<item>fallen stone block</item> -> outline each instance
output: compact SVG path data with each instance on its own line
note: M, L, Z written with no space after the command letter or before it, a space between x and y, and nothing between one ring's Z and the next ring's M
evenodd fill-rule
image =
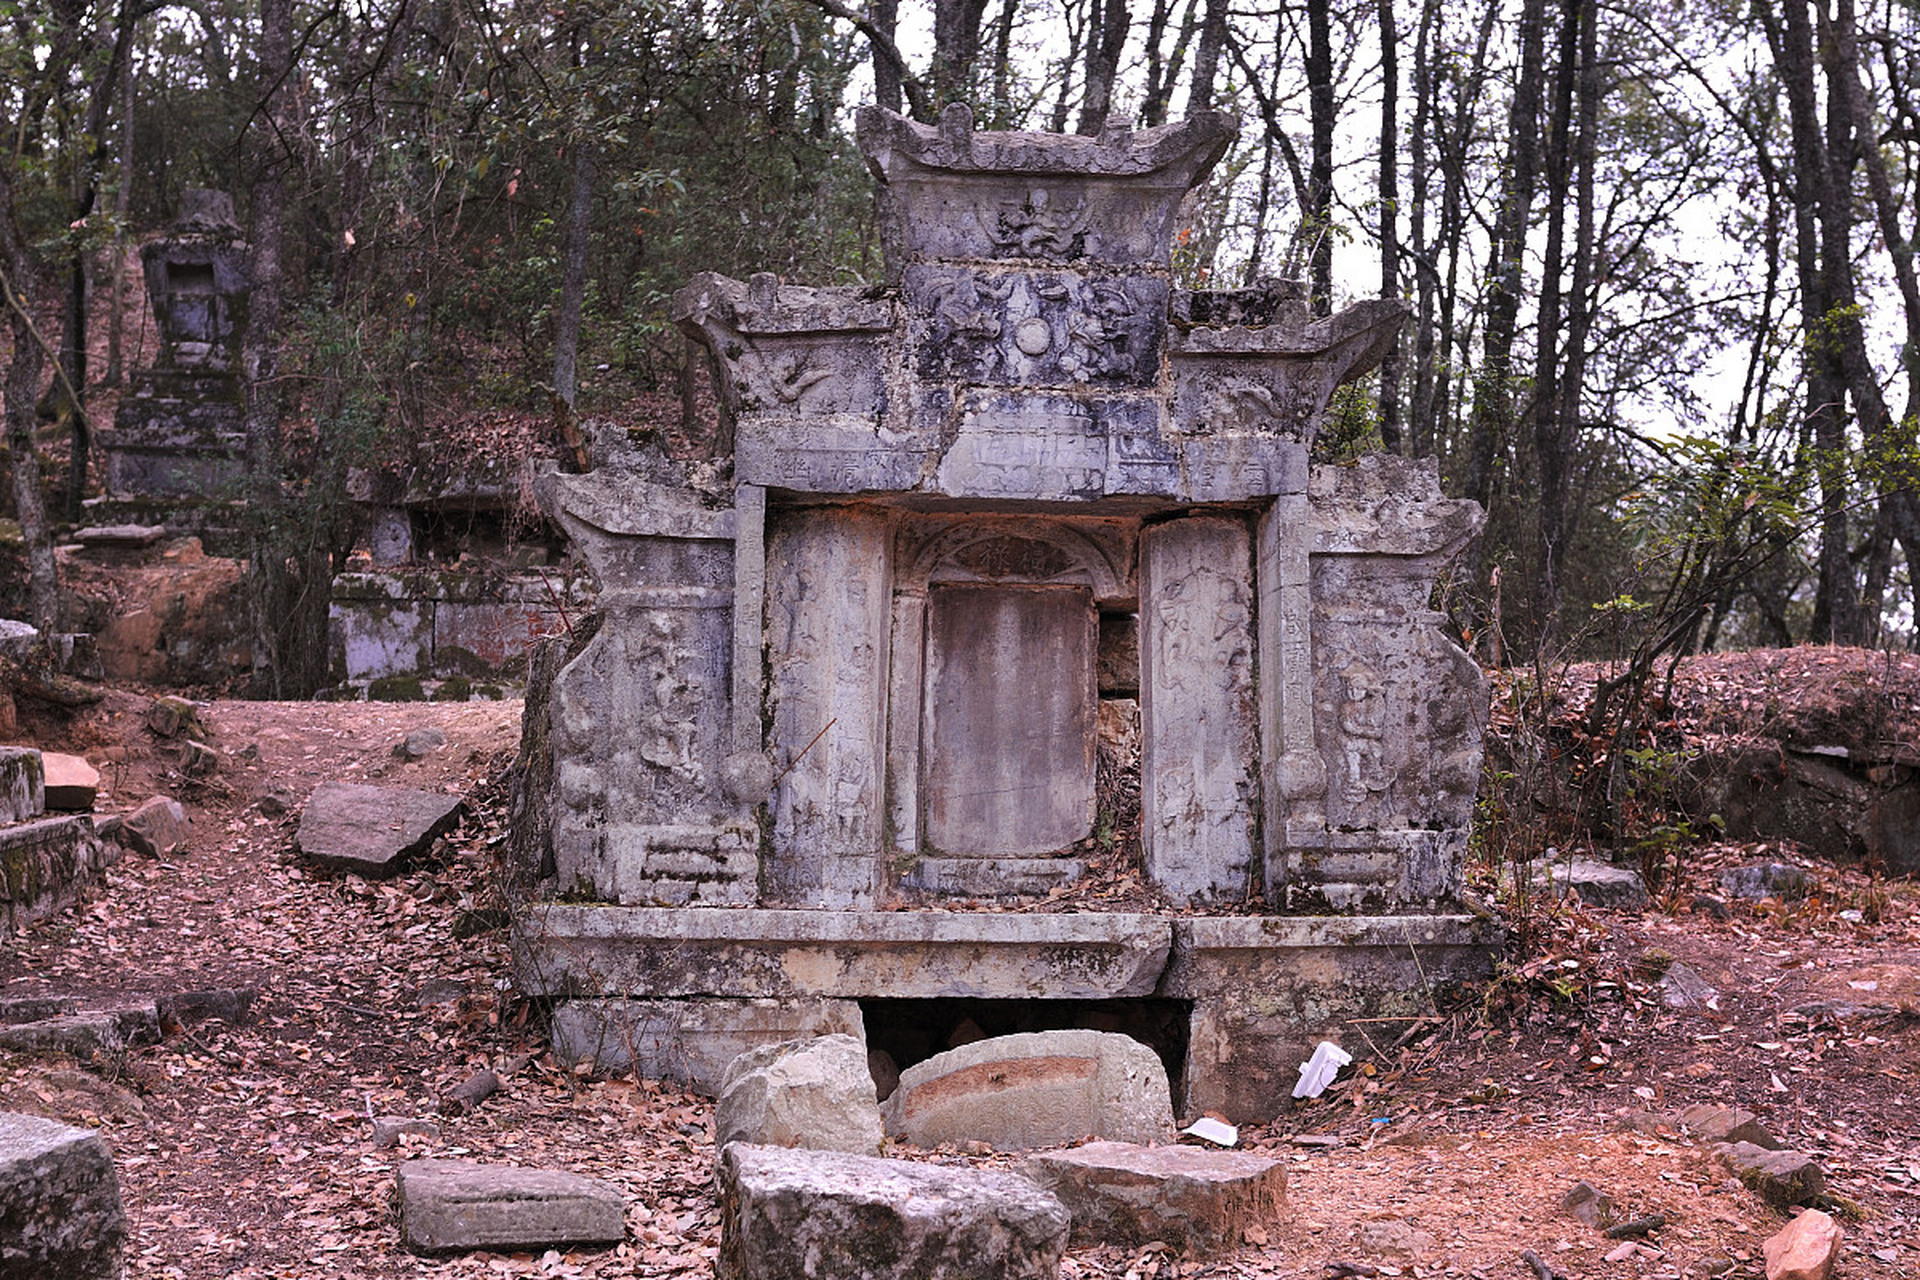
M1766 1130L1752 1111L1709 1104L1697 1104L1686 1108L1678 1116L1681 1125L1700 1141L1708 1145L1746 1143L1768 1150L1780 1150L1783 1144Z
M240 1026L248 1020L258 993L254 988L212 988L160 996L157 1002L157 1010L163 1021L185 1027L216 1018L230 1026Z
M0 748L0 826L35 819L45 812L43 753L33 748L7 746Z
M888 1134L923 1147L977 1141L1005 1151L1064 1145L1087 1138L1146 1144L1169 1139L1173 1131L1169 1083L1163 1064L1151 1049L1123 1034L1082 1030L1062 1030L994 1037L950 1050L904 1070L883 1114Z
M1575 859L1569 864L1550 863L1543 866L1542 879L1557 896L1571 891L1583 902L1591 906L1621 910L1638 910L1647 906L1650 899L1638 873L1634 869L1592 859Z
M185 847L189 834L189 822L185 809L177 800L163 796L155 796L144 802L122 820L120 830L126 842L134 851L149 857L162 858L171 856Z
M99 773L82 757L56 752L43 752L44 782L44 797L47 810L57 812L90 812L94 806L100 779Z
M1825 1190L1824 1174L1816 1161L1805 1153L1788 1150L1767 1150L1748 1141L1719 1145L1715 1150L1722 1162L1746 1185L1772 1206L1782 1209L1798 1204L1808 1204Z
M13 1025L71 1014L78 1011L79 1002L75 997L63 995L43 995L0 998L0 1025Z
M722 1149L734 1142L783 1147L797 1147L877 1154L884 1131L864 1044L850 1035L830 1035L769 1045L740 1055L728 1069L715 1108L716 1147Z
M122 847L99 837L89 816L70 813L0 828L0 938L4 938L77 902L86 888L98 880L100 873L119 859Z
M1842 1228L1825 1212L1810 1209L1794 1218L1786 1227L1763 1243L1767 1280L1829 1280L1834 1271L1839 1245L1844 1234Z
M1683 1011L1710 1008L1719 992L1690 966L1676 962L1670 965L1657 984L1662 1006L1675 1011Z
M82 527L74 532L73 539L83 546L112 549L140 549L150 546L167 535L165 525L144 525L128 523L115 525Z
M119 1275L119 1260L126 1228L116 1177L106 1145L97 1133L26 1115L0 1112L0 1278L7 1280L111 1280Z
M82 1060L123 1050L131 1044L150 1043L158 1038L158 1023L152 1004L136 1004L118 1008L78 1012L0 1026L0 1049L24 1053L63 1053Z
M1070 1233L1068 1211L1057 1198L1019 1175L961 1167L937 1166L844 1153L787 1149L736 1143L723 1150L718 1174L723 1234L715 1271L720 1280L864 1280L884 1276L910 1276L918 1280L1053 1280Z
M410 858L424 851L434 839L455 827L464 804L458 796L403 788L331 782L319 786L306 806L295 838L296 848L305 857L318 865L368 876L396 874Z
M197 735L204 732L196 705L183 697L168 695L156 699L149 709L147 717L147 727L159 737L171 739L187 735Z
M555 1056L570 1067L590 1058L597 1073L613 1075L631 1071L648 1078L682 1083L705 1095L718 1097L729 1066L744 1052L783 1041L842 1033L864 1039L864 1022L856 1000L791 997L779 999L630 1000L576 999L557 1004L550 1025Z
M1285 1201L1286 1173L1281 1161L1256 1155L1186 1146L1145 1146L1131 1143L1097 1142L1073 1149L1036 1153L1028 1158L1022 1172L1058 1197L1071 1213L1071 1242L1079 1246L1112 1242L1136 1246L1158 1241L1198 1255L1239 1246L1249 1226L1264 1229L1278 1220Z
M1806 873L1797 866L1776 862L1767 862L1728 868L1722 871L1719 878L1722 889L1730 897L1747 900L1762 900L1768 898L1788 899L1803 896L1807 887Z
M410 1250L425 1253L451 1252L483 1248L538 1248L617 1243L624 1237L624 1194L613 1183L564 1171L491 1165L468 1161L422 1159L401 1163L396 1176L403 1241Z

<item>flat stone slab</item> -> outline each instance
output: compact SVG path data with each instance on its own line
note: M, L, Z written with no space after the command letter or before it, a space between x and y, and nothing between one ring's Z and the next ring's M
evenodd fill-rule
M117 525L89 526L78 529L73 535L75 542L91 547L139 549L149 546L167 536L167 528L158 525L118 524Z
M1802 1152L1787 1150L1769 1150L1744 1140L1715 1147L1717 1156L1742 1182L1775 1208L1783 1209L1796 1204L1807 1205L1825 1190L1824 1173L1814 1158Z
M0 1112L0 1277L15 1280L115 1280L126 1226L113 1165L105 1143L96 1132L22 1114Z
M396 874L408 859L425 850L434 838L450 830L457 822L464 802L457 796L411 789L336 782L328 782L317 788L305 809L296 836L296 848L306 858L321 866L373 876Z
M742 1054L766 1045L806 1037L843 1033L865 1041L864 1022L859 1004L852 1000L812 998L785 999L711 999L696 1000L643 1000L597 999L571 1000L555 1005L551 1020L551 1038L555 1054L570 1067L590 1058L597 1073L613 1075L634 1071L647 1078L681 1083L707 1096L719 1096L729 1067Z
M921 1146L980 1141L1002 1150L1027 1150L1094 1138L1149 1144L1170 1138L1173 1130L1168 1075L1155 1052L1122 1034L1084 1030L1061 1030L995 1037L960 1046L906 1069L883 1111L888 1134Z
M1066 1204L1072 1219L1072 1244L1122 1243L1137 1246L1158 1241L1196 1254L1238 1247L1247 1227L1277 1223L1285 1203L1286 1171L1280 1160L1244 1153L1185 1146L1146 1146L1132 1143L1098 1142L1067 1150L1040 1152L1029 1156L1023 1171Z
M100 779L99 773L83 757L55 752L43 752L45 804L48 811L65 812L90 812L94 807Z
M774 1044L744 1053L728 1068L715 1109L715 1143L722 1150L731 1142L876 1154L881 1147L882 1123L864 1042L848 1035L831 1035Z
M1153 995L1173 943L1169 920L1146 914L1022 915L933 911L877 912L735 908L655 908L543 903L532 910L515 940L520 983L531 994L761 997L1029 998L1091 999Z
M1783 1144L1766 1130L1755 1113L1747 1110L1708 1104L1695 1104L1679 1112L1678 1121L1696 1138L1707 1145L1746 1143L1768 1150L1780 1150Z
M397 1170L398 1205L404 1242L409 1249L427 1254L486 1248L536 1248L618 1243L624 1236L624 1192L613 1183L564 1171L486 1164L468 1161L423 1159L403 1162Z
M722 1212L722 1241L715 1271L720 1280L865 1280L892 1275L927 1280L1053 1280L1070 1233L1068 1212L1058 1199L1019 1175L832 1152L793 1150L736 1143L723 1149L718 1178Z
M1552 863L1545 866L1538 872L1539 882L1558 896L1570 890L1585 904L1608 909L1635 910L1646 907L1650 900L1639 874L1631 868L1591 859L1575 859L1569 864Z

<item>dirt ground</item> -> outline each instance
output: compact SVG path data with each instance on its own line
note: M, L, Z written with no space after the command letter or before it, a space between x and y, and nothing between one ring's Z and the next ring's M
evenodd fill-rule
M0 946L0 994L75 993L95 998L251 985L261 993L247 1024L200 1023L106 1063L0 1056L0 1105L100 1127L113 1146L130 1224L126 1272L133 1277L671 1276L709 1274L718 1238L708 1103L654 1081L577 1079L543 1055L537 1014L509 990L505 932L492 924L486 869L503 835L503 771L518 736L519 704L209 703L202 713L223 763L210 780L180 778L172 750L143 727L148 696L121 690L69 724L23 723L15 740L86 753L102 767L106 811L163 791L187 801L195 824L190 848L161 862L128 855L86 903ZM1761 1276L1760 1243L1785 1221L1657 1115L1700 1100L1751 1108L1780 1136L1820 1157L1847 1230L1840 1277L1920 1276L1920 1118L1920 890L1816 866L1817 892L1794 904L1735 905L1726 920L1704 911L1616 913L1555 904L1538 910L1535 948L1489 989L1420 1023L1353 1027L1357 1072L1327 1096L1241 1138L1286 1160L1290 1177L1286 1217L1230 1255L1201 1261L1107 1247L1070 1252L1066 1276L1326 1276L1331 1262L1363 1264L1382 1276L1533 1277L1519 1255L1531 1248L1565 1277ZM412 1153L555 1165L615 1180L630 1192L629 1242L611 1250L424 1260L402 1251L390 1203L395 1163ZM467 793L471 812L460 830L411 873L382 883L307 871L289 852L299 805L326 779L373 780ZM1618 1219L1660 1212L1669 1224L1629 1257L1605 1260L1620 1244L1556 1212L1559 1197L1579 1178L1611 1195ZM1672 961L1692 966L1721 992L1713 1009L1673 1013L1660 1005L1652 978ZM375 1150L370 1115L437 1116L442 1141ZM506 1088L469 1113L441 1105L448 1090L483 1065L502 1070ZM448 743L421 761L402 763L391 750L411 729L439 726ZM1783 851L1706 847L1687 869L1706 889L1716 864ZM1010 1157L931 1152L919 1158L1006 1164ZM258 803L273 792L292 808L269 818ZM1300 1145L1299 1135L1333 1136L1339 1145Z

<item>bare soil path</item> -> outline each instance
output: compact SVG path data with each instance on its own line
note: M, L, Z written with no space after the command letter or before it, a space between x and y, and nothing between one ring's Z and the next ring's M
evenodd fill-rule
M61 992L100 996L253 985L261 994L246 1026L203 1023L105 1064L0 1055L0 1105L102 1127L114 1148L131 1225L127 1274L137 1277L669 1276L709 1274L718 1234L708 1104L656 1082L579 1080L543 1056L537 1015L509 990L506 933L489 925L486 871L504 824L503 772L517 738L519 704L209 704L204 715L223 766L205 783L179 778L171 750L142 727L146 697L119 692L66 726L24 725L21 740L81 750L101 762L114 808L166 789L188 801L196 827L190 849L161 863L128 856L87 904L0 947L0 995ZM1386 1276L1524 1278L1523 1248L1571 1278L1761 1276L1759 1243L1784 1221L1655 1115L1697 1100L1743 1106L1824 1161L1834 1192L1853 1207L1840 1277L1920 1276L1920 892L1818 868L1818 892L1795 905L1736 906L1730 917L1550 907L1537 917L1544 941L1492 988L1417 1025L1355 1028L1361 1075L1243 1141L1282 1154L1292 1173L1287 1220L1233 1255L1201 1262L1107 1247L1070 1253L1069 1277L1326 1276L1328 1262L1364 1263ZM421 1260L401 1250L390 1203L394 1164L410 1152L559 1166L613 1179L630 1191L629 1242L613 1250ZM307 871L289 853L294 818L313 786L335 777L467 792L473 811L459 832L410 873L380 884ZM1613 1196L1619 1217L1661 1212L1670 1224L1634 1256L1606 1262L1619 1243L1556 1213L1558 1198L1581 1177ZM1671 961L1693 966L1721 992L1715 1008L1679 1013L1662 1008L1652 978ZM386 1152L371 1146L369 1114L436 1116L443 1138ZM502 1070L506 1088L474 1111L441 1111L445 1092L482 1065ZM410 729L440 727L448 745L406 764L391 751ZM1688 873L1705 888L1715 865L1755 850L1707 849ZM262 814L258 801L278 789L295 806L285 817ZM919 1158L1007 1164L1008 1158L933 1151ZM1339 1146L1297 1146L1299 1134L1333 1135Z

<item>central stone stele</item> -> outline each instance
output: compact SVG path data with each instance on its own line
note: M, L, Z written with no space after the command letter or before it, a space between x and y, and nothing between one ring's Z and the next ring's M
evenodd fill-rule
M1095 138L975 131L963 107L930 127L867 108L857 134L884 196L888 281L880 288L811 288L703 274L675 297L677 319L710 349L734 466L728 486L700 489L656 449L610 443L592 473L545 477L541 501L576 541L600 582L598 620L540 658L529 698L516 852L520 981L553 1000L561 1049L711 1088L734 1051L801 1033L862 1030L861 1000L1104 1002L1073 1007L1112 1020L1133 1000L1176 1010L1176 1110L1271 1117L1308 1048L1359 1018L1418 1015L1434 984L1484 972L1495 936L1456 901L1487 704L1483 677L1426 606L1435 575L1480 527L1478 507L1441 497L1433 464L1383 456L1340 467L1309 466L1309 445L1334 388L1376 364L1405 321L1400 303L1375 300L1311 321L1294 286L1201 292L1176 286L1169 265L1183 198L1230 144L1233 121L1217 114ZM1107 736L1139 744L1142 872L1167 912L1098 911L1087 862L1111 805L1096 764ZM980 912L978 900L1050 893L1074 911Z

